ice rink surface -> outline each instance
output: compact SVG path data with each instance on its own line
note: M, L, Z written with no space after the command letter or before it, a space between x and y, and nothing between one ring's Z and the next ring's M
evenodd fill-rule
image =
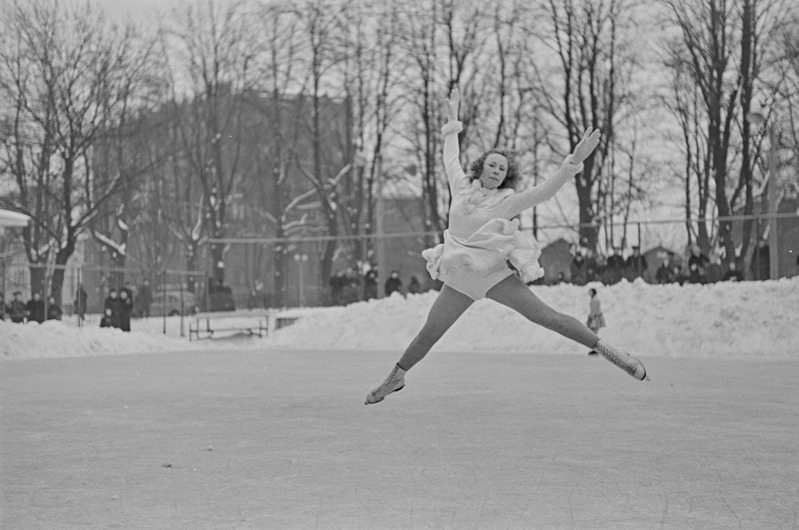
M407 376L407 388L376 405L363 406L366 393L386 376L399 354L302 351L209 351L203 352L13 361L0 364L1 526L6 530L81 528L175 528L198 529L255 528L581 528L600 529L691 528L798 528L799 520L799 362L643 358L653 382L639 383L602 359L581 355L463 354L433 352Z

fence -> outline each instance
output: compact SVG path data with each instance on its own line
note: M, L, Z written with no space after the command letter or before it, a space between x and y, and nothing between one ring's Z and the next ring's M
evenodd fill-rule
M149 311L138 305L134 314L156 316L182 314L194 308L199 311L270 307L277 308L342 304L384 296L391 271L398 271L401 292L420 292L441 287L427 273L421 251L439 242L440 234L436 232L397 232L377 235L336 237L335 253L326 267L323 258L330 236L216 240L227 245L224 285L214 284L206 272L170 270L155 272L129 267L123 270L86 264L65 266L62 296L57 302L68 316L82 311L76 294L80 285L85 293L84 311L89 314L101 314L109 289L128 288L139 305L149 297L140 295L146 279L151 291ZM665 258L681 266L680 274L686 275L686 243L666 243L658 227L679 228L684 236L686 219L628 222L623 259L629 257L631 247L638 246L647 263L637 270L626 266L617 271L607 267L613 253L609 246L620 244L620 229L611 237L601 229L593 279L611 283L623 277L640 277L651 283L657 282L656 269ZM572 277L572 263L577 247L579 225L539 225L535 234L543 248L540 261L547 274L539 283L582 280ZM34 289L49 294L51 277L57 268L51 265L28 265L21 256L0 256L2 289L7 301L15 290L21 291L26 301ZM776 219L778 247L778 276L792 276L798 273L796 258L799 251L799 214L782 213L774 216L756 215L745 217L754 220L753 238L763 240L770 217ZM750 245L749 254L743 257L745 280L769 278L768 267L761 266L769 255L753 251L755 245ZM743 215L732 219L736 246L741 247ZM532 231L529 224L521 230Z

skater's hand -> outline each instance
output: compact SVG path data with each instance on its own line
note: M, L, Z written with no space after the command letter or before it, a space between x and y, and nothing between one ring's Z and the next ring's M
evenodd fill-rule
M601 134L599 129L594 129L589 127L584 134L583 138L580 141L575 148L573 154L573 162L578 165L582 163L586 159L587 159L597 146L599 142Z
M450 97L445 100L445 104L447 116L449 121L458 121L459 101L459 88L453 88L450 93Z

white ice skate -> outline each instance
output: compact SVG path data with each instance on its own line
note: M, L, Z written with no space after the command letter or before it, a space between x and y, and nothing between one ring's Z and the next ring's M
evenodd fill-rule
M633 357L624 351L599 341L593 349L598 352L605 358L635 378L642 381L648 379L645 367L637 358Z
M383 383L374 389L367 395L365 405L378 403L391 393L401 390L405 384L404 380L405 370L401 369L397 364Z

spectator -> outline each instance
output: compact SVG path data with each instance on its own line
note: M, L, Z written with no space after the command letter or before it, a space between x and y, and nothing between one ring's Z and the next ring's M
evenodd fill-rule
M674 277L669 258L665 258L661 264L657 269L655 277L658 284L668 284L674 282Z
M590 300L589 313L586 324L587 327L597 335L600 327L605 327L605 322L600 300L595 288L589 289ZM589 351L589 355L595 355L598 353L594 350Z
M4 293L0 292L0 320L1 320L5 321L6 315L8 311L8 307L5 302L5 300Z
M385 294L388 298L393 292L398 292L402 295L402 283L397 270L393 270L390 276L385 283Z
M732 261L729 265L728 270L724 274L723 281L734 281L739 282L744 280L743 273L737 269L737 265L735 261Z
M342 305L342 293L344 285L344 275L342 271L338 271L331 276L329 280L329 284L331 296L332 303L335 305Z
M52 295L47 298L47 320L62 320L62 316L63 312L60 306L56 302L55 297Z
M121 306L116 289L111 288L109 293L104 302L104 309L106 314L110 319L111 327L119 327L119 321Z
M588 282L595 281L599 278L599 271L600 273L598 262L595 255L593 251L589 250L588 249L585 261L586 265L586 276Z
M415 276L411 276L407 289L409 294L419 294L421 291L421 285L417 277Z
M641 277L646 272L648 265L646 257L641 254L639 246L633 246L633 254L627 258L626 265L631 272L633 278Z
M100 321L100 327L102 328L115 327L112 316L112 310L107 308L103 316Z
M770 252L769 247L765 240L763 239L758 241L758 245L754 252L750 268L753 280L766 280L770 278Z
M83 286L83 284L79 284L76 291L76 295L74 305L78 316L81 321L85 321L85 316L87 304L87 300L88 296Z
M716 283L722 280L724 273L720 262L720 258L714 254L711 258L709 263L706 269L706 283Z
M363 279L364 283L364 300L374 299L378 297L378 282L377 280L378 276L377 272L374 268L370 268L365 274Z
M122 288L119 293L119 297L118 301L119 305L119 316L117 322L119 328L123 331L129 332L131 329L131 317L133 309L133 299L128 288Z
M618 271L620 277L621 275L621 271L624 267L624 259L620 254L618 249L614 247L612 253L608 257L608 261L607 268L615 272Z
M28 321L35 321L39 323L43 323L45 319L45 306L44 302L41 298L41 293L37 291L33 293L33 298L27 302L26 309L26 314Z
M706 268L709 262L708 258L703 254L701 253L700 248L695 244L691 249L691 255L688 260L689 283L700 284L706 283Z
M558 285L565 282L565 276L564 272L560 271L557 275L556 279L554 280L553 285Z
M21 323L25 322L26 312L26 307L25 303L22 299L22 295L21 291L16 291L13 293L14 299L8 305L8 312L11 322L16 323Z
M673 267L672 277L674 282L679 283L680 286L684 285L686 278L681 269L680 265L676 264Z
M573 259L571 265L571 275L572 283L579 285L585 285L587 282L587 266L582 253L578 250Z

